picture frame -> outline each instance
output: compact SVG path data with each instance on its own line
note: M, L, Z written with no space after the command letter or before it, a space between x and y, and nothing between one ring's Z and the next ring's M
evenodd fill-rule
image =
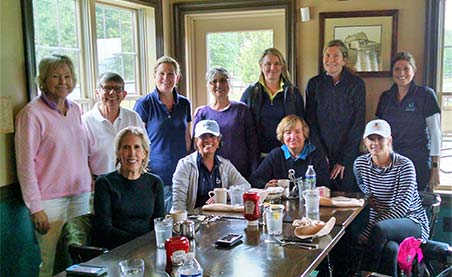
M334 39L342 39L349 49L349 57L347 60L347 66L354 69L357 74L362 77L386 77L391 76L390 65L392 57L396 54L397 48L398 10L375 10L371 11L328 12L319 13L319 72L323 72L323 47L330 41Z

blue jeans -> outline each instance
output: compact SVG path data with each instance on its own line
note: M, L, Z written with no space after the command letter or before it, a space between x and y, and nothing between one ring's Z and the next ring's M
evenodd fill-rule
M173 202L172 193L172 186L164 186L164 204L165 212L168 213L169 213L172 207Z
M363 269L370 271L393 275L395 271L397 275L397 262L395 262L397 257L397 251L394 250L394 242L398 244L408 237L412 236L418 239L421 235L421 228L420 224L416 223L412 220L407 218L400 218L396 219L390 219L379 222L373 228L369 237L366 249L363 258Z

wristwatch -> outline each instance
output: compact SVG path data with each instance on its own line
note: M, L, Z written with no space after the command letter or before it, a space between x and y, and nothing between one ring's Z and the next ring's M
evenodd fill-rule
M431 166L432 164L432 168L437 168L438 166L438 162L432 162Z

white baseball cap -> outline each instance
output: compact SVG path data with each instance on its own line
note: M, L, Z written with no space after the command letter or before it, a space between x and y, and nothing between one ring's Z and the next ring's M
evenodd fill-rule
M385 138L387 138L392 135L391 134L391 130L390 126L387 121L379 119L375 120L373 120L367 123L363 137L364 138L368 137L369 135L376 134L381 136Z
M204 134L211 134L215 136L220 136L220 130L219 126L217 122L213 120L202 120L197 123L195 127L195 132L194 136L197 138Z

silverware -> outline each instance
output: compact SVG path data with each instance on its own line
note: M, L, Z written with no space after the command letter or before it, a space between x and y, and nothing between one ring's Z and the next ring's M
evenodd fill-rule
M220 217L222 216L215 216L211 217L208 221L208 223L214 222L222 218Z
M307 243L311 243L315 240L312 237L308 238L301 239L296 237L284 237L280 240L283 242L294 242Z
M308 250L318 249L319 248L318 244L312 243L308 243L291 241L287 241L281 240L275 237L273 238L274 242L279 244L281 246L292 246Z

